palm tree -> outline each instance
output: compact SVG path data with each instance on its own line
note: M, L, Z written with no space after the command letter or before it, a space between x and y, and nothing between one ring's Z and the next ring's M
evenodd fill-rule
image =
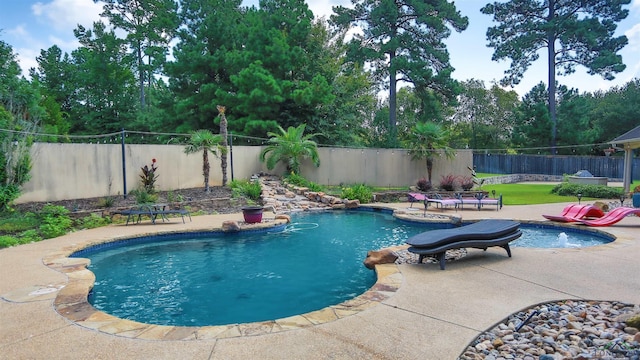
M268 145L260 154L260 161L265 162L269 170L273 169L279 161L286 164L287 169L287 173L299 174L301 158L310 158L316 167L320 166L320 162L316 142L309 139L318 134L310 134L304 135L305 124L302 124L297 127L289 127L286 131L280 126L278 126L280 133L268 132L269 137Z
M453 159L456 151L448 146L448 133L437 124L432 122L418 122L412 129L405 144L409 149L409 153L414 160L426 159L426 162L429 182L432 182L432 173L434 157L443 154L438 150L442 150L447 159Z
M203 156L203 172L205 188L206 193L210 191L209 180L210 165L208 157L209 152L217 156L217 151L219 150L222 139L221 135L214 135L208 130L199 130L192 133L189 142L184 150L186 154L191 154L203 151L202 152Z
M227 182L227 151L228 143L227 136L228 132L227 129L228 123L225 114L226 107L219 105L216 107L220 114L220 135L222 139L221 154L221 159L222 181L222 186L226 186Z

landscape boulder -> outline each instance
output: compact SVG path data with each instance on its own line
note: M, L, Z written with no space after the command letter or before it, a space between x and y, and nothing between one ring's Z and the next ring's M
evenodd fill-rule
M240 231L241 229L237 221L229 220L227 220L222 223L222 231L227 232L233 232Z
M398 257L392 250L388 249L383 249L381 250L374 250L368 251L366 259L364 261L364 265L369 269L374 269L376 265L381 264L385 264L394 263Z

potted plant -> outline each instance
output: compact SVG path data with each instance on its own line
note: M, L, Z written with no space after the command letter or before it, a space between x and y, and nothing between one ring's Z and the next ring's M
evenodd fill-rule
M262 220L263 211L263 207L261 206L247 206L242 208L243 216L246 223L260 223Z
M632 203L634 208L640 208L640 184L633 189L632 199Z

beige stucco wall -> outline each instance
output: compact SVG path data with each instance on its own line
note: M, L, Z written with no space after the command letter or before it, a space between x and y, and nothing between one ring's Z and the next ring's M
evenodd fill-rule
M413 185L422 177L427 177L426 160L412 160L407 150L397 149L356 149L334 148L320 148L319 153L322 165L318 168L309 166L307 162L301 171L304 177L308 179L323 185L352 184L360 183L377 186L399 187ZM449 160L444 157L435 157L432 175L432 181L437 184L441 176L446 174L465 175L471 175L467 167L472 165L472 150L457 150L455 159Z
M51 201L124 194L121 144L62 144L36 143L32 148L33 162L32 179L23 186L21 197L15 202ZM406 150L390 149L366 149L318 148L322 166L316 168L306 160L300 170L304 177L319 184L328 185L364 183L368 185L392 187L414 185L419 178L426 177L426 161L412 161ZM157 159L158 173L157 190L171 190L203 186L202 165L202 154L185 155L183 145L125 145L126 181L127 193L140 186L141 167L151 164L153 158ZM261 172L283 174L284 168L280 166L270 172L259 160L260 147L244 146L234 146L232 150L233 171L234 179L247 179L253 174ZM467 167L472 165L472 152L468 150L458 150L455 159L435 158L432 181L437 184L441 176L446 174L469 175ZM218 186L223 182L218 158L210 155L211 168L209 185ZM230 181L232 174L230 166L227 174Z

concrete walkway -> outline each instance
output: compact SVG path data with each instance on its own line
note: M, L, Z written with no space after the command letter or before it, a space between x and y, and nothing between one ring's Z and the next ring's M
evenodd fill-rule
M66 275L43 265L43 258L64 248L91 239L99 240L172 230L216 229L226 219L241 220L240 214L193 217L193 222L134 226L116 225L73 233L56 239L0 250L0 359L316 359L455 359L476 336L512 313L542 302L566 299L614 300L640 305L640 217L628 217L613 226L601 229L615 235L617 239L613 244L579 249L536 249L512 248L513 258L508 258L500 247L485 252L471 249L465 258L448 264L444 272L435 264L401 265L402 284L396 293L376 306L335 321L299 329L262 335L185 341L160 341L133 339L82 327L56 313L52 304L58 289L68 283ZM504 218L542 221L541 214L558 214L566 204L548 204L532 206L507 206L499 211L487 209L480 211L468 209L461 211L445 210L443 214L455 214L466 220L486 218ZM391 204L398 208L409 208L408 204Z

